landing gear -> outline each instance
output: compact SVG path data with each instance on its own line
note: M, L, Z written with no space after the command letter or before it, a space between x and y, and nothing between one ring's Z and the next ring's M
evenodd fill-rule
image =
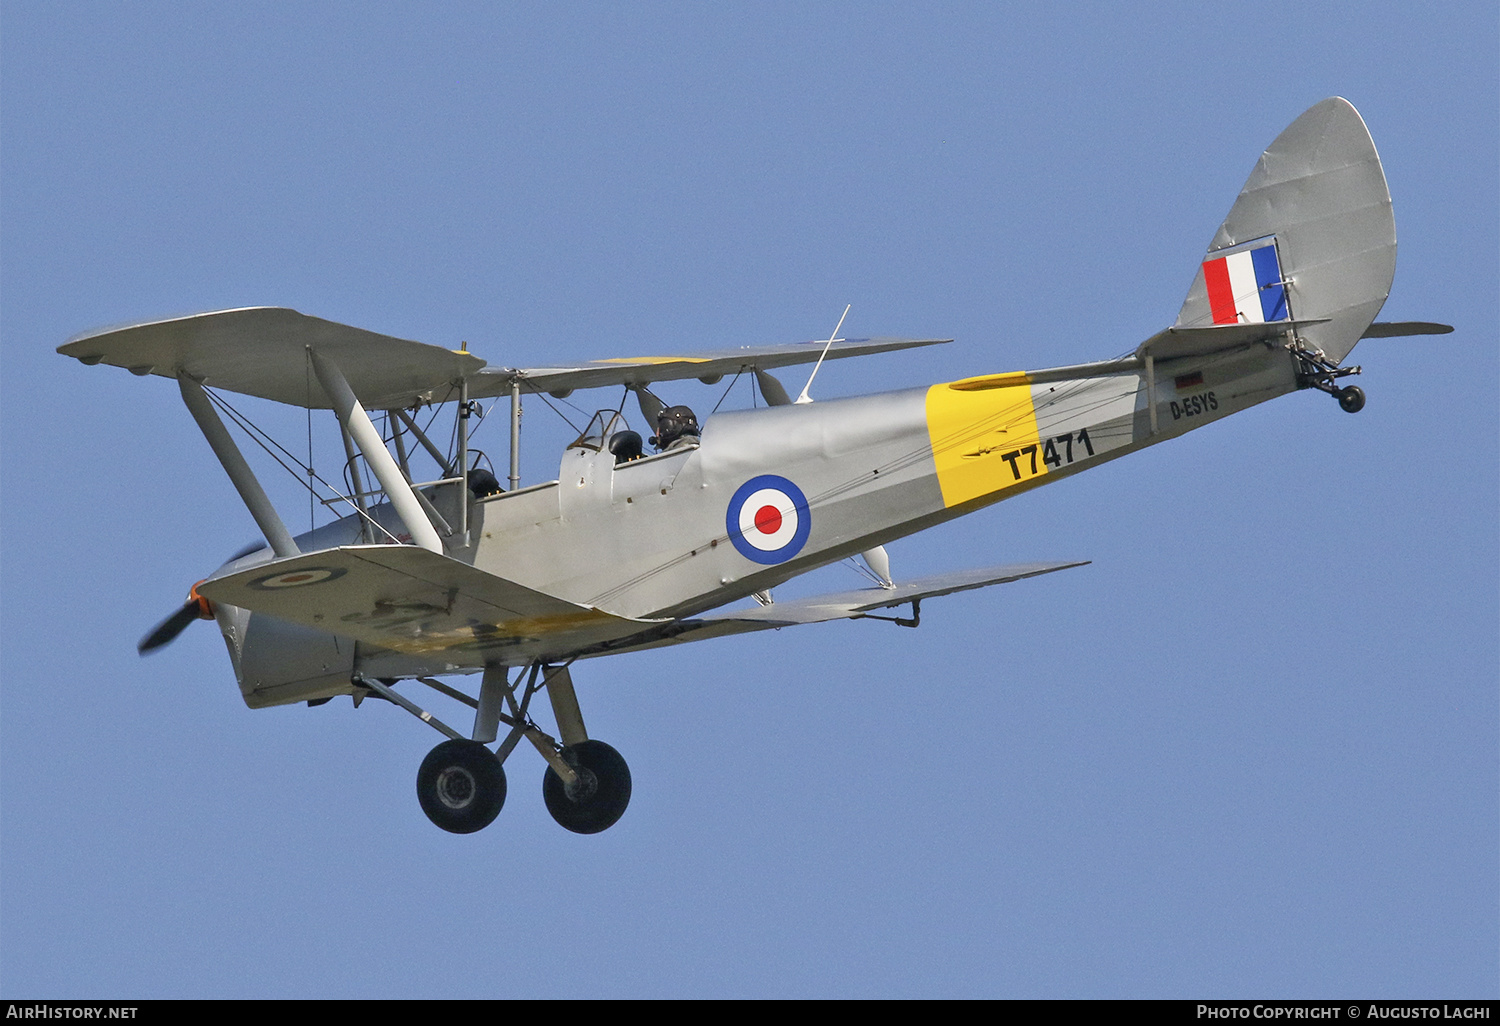
M475 709L475 725L470 740L392 688L396 680L356 676L353 681L366 691L356 692L356 698L372 692L402 708L450 738L430 751L418 771L417 790L422 810L435 825L450 833L467 834L482 830L495 819L506 801L507 785L503 765L521 739L529 741L548 764L543 789L545 803L554 819L567 830L583 834L599 833L620 820L631 798L631 775L623 757L608 744L588 738L566 663L551 668L539 660L511 681L505 666L487 666L477 700L426 676L414 679ZM560 741L541 731L527 713L532 697L546 689L558 724ZM493 753L486 745L495 741L501 724L511 728Z
M1300 387L1316 388L1334 397L1345 412L1356 413L1363 409L1365 402L1365 395L1362 389L1353 385L1340 387L1335 384L1337 379L1361 372L1361 367L1340 367L1325 358L1322 352L1300 348L1293 348L1292 353L1297 362L1297 370Z
M616 823L626 810L631 796L631 778L627 764L617 751L603 741L587 740L562 748L560 756L575 772L577 780L566 785L556 771L549 767L544 776L543 787L544 800L549 812L562 827L575 833L590 834L601 832Z
M507 782L501 762L486 746L476 741L453 739L437 745L422 762L417 779L418 796L423 811L434 824L450 833L467 834L481 830L494 820L503 807L507 792Z

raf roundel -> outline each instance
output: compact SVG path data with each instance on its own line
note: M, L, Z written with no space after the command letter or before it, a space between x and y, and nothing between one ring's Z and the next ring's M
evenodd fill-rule
M346 569L338 567L309 567L302 569L270 575L250 582L250 587L260 590L277 590L317 584L344 576Z
M796 556L806 543L810 532L811 520L806 497L794 483L779 475L761 475L747 481L734 493L726 512L726 530L735 548L748 559L766 565L780 564Z

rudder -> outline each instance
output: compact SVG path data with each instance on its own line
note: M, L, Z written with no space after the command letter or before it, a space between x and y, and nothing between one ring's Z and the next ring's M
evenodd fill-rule
M1395 272L1396 238L1390 195L1377 152L1361 116L1347 100L1333 96L1305 111L1266 149L1214 237L1175 322L1177 328L1287 320L1323 322L1303 325L1298 330L1305 343L1337 365L1347 356L1385 303Z

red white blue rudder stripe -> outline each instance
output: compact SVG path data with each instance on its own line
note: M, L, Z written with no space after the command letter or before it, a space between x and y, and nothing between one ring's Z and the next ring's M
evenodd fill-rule
M796 556L804 546L810 533L811 519L805 495L792 481L777 475L761 475L747 481L736 490L726 509L726 527L729 538L737 550L748 559L766 565L780 564Z
M1213 324L1262 323L1289 319L1289 315L1282 275L1274 237L1233 253L1204 260L1202 267Z

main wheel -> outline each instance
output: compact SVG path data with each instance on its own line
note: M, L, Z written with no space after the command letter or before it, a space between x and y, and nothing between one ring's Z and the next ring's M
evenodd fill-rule
M1337 396L1340 407L1346 412L1356 413L1363 409L1365 402L1365 394L1359 387L1351 385L1338 390Z
M543 794L548 811L561 826L575 833L590 834L601 832L618 821L628 806L631 794L631 776L625 760L615 749L601 741L588 740L562 750L562 758L579 773L579 781L570 789L549 765L544 777Z
M485 745L469 740L456 739L443 742L434 748L422 762L417 779L418 796L423 811L434 824L448 832L466 834L481 830L494 820L503 806L507 793L507 783L502 764Z

